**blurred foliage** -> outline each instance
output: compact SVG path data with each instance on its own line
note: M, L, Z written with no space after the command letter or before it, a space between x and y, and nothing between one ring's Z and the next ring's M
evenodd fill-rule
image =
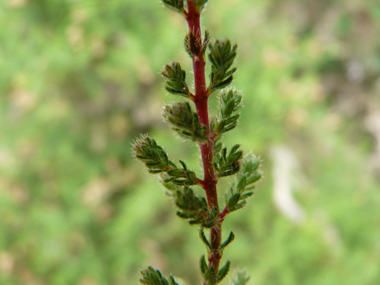
M198 171L197 149L187 142L179 144L161 122L161 107L166 99L159 73L170 58L186 63L181 67L189 72L190 62L182 48L185 26L180 16L161 9L156 1L121 0L103 1L4 0L0 2L0 220L0 284L138 284L138 270L150 265L184 279L179 284L197 284L198 259L203 249L195 232L178 220L154 178L148 177L140 165L132 160L130 142L140 133L151 132L173 157L187 155L194 171ZM250 284L378 284L380 280L378 265L380 254L379 167L368 161L378 152L376 134L367 127L366 118L380 112L380 6L376 0L298 1L294 0L228 1L210 1L203 15L212 37L223 35L238 43L238 67L234 84L244 95L240 126L225 138L231 143L244 142L243 148L252 149L263 157L266 177L250 206L240 215L228 217L223 227L228 235L233 221L236 240L227 251L232 263L245 266L251 277ZM305 213L303 224L295 224L278 211L273 201L273 163L272 147L282 145L292 150L298 161L294 184L295 196Z

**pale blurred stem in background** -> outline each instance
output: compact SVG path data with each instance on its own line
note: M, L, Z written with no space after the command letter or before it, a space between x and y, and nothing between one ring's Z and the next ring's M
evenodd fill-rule
M199 48L199 53L193 57L193 65L195 88L195 96L194 101L199 118L201 124L207 126L207 134L209 134L210 130L208 108L208 91L206 86L205 69L205 62L202 49L203 48ZM216 184L217 184L217 181L213 164L213 148L214 142L211 137L206 143L199 143L204 171L204 180L203 187L206 192L208 204L209 208L217 207L219 217L219 208ZM215 272L218 272L221 255L218 249L221 244L221 221L211 228L211 251L208 256L209 262L209 266L213 266ZM188 11L187 16L187 20L190 31L194 34L198 46L202 47L202 35L200 23L200 14L194 2L190 0L187 0Z

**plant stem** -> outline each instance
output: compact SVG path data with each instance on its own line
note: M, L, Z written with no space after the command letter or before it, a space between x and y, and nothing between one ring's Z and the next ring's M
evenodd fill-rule
M208 91L206 86L205 67L205 62L203 54L203 49L199 47L199 53L193 56L193 65L195 88L195 96L194 101L199 118L200 124L207 126L207 134L209 134L210 130L208 108ZM218 217L219 215L219 208L217 192L217 181L213 164L213 139L210 138L205 144L199 143L204 171L203 187L206 192L209 209L216 207L218 210ZM211 246L211 251L208 257L209 262L209 266L213 266L216 273L218 273L221 256L220 252L218 250L221 244L221 222L218 222L211 230L210 236ZM196 44L202 48L202 33L200 23L200 14L193 0L187 0L188 11L187 16L187 20L190 30L196 38Z

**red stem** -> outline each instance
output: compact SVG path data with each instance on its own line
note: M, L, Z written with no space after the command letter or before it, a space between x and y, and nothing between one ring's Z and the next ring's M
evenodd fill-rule
M199 53L193 56L193 65L195 88L195 96L194 101L199 119L201 125L205 125L207 128L207 134L209 134L210 130L208 108L208 92L206 84L205 69L205 62L203 54L203 49L199 47ZM216 207L218 210L218 217L219 215L219 208L216 184L217 182L213 165L213 140L211 137L205 144L199 143L204 171L203 187L206 192L209 209ZM210 236L211 246L211 251L208 257L209 262L209 266L213 266L216 273L218 273L221 256L219 249L221 242L221 222L218 222L211 230ZM200 23L200 13L193 0L187 0L188 11L187 16L187 20L190 30L196 38L198 46L202 47L202 35Z
M220 219L223 221L225 217L229 212L228 206L226 206L222 212L220 214Z

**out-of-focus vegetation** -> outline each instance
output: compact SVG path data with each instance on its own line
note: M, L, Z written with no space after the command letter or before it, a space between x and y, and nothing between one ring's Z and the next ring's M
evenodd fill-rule
M160 8L156 1L122 0L102 1L2 0L0 7L0 284L138 284L137 270L150 265L183 278L183 284L198 284L198 258L204 250L195 231L175 217L171 204L154 178L147 176L142 166L131 159L130 142L140 133L152 133L173 157L186 155L196 171L199 161L198 149L186 142L178 143L162 122L160 115L162 103L169 98L163 90L159 70L171 59L180 59L190 71L190 61L182 50L185 24L179 16ZM253 0L211 1L203 16L212 36L227 35L239 44L236 80L233 84L245 94L240 127L227 137L230 143L244 142L243 147L253 150L264 159L265 177L250 205L244 212L229 216L224 225L226 233L233 229L237 238L227 251L232 264L244 266L251 275L251 284L379 284L380 232L380 5L374 0L297 1Z

